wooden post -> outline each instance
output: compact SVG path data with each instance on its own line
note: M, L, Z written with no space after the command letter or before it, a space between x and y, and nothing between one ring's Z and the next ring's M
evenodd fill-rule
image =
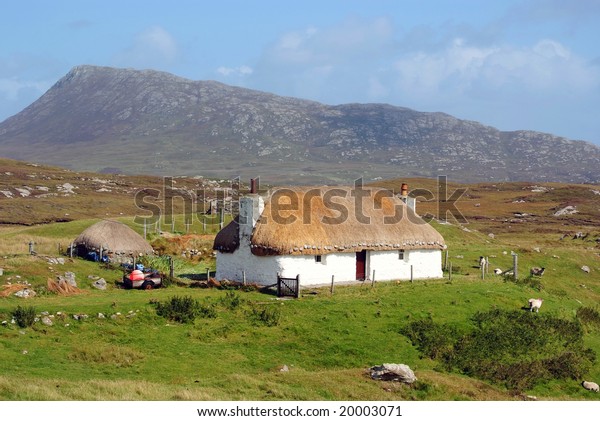
M32 241L30 241L29 244L29 254L31 255L35 254L34 246L34 242Z
M246 275L245 271L242 271L242 273L243 285L246 286Z
M224 219L224 210L222 206L219 213L220 223L219 222L220 229L223 229Z
M373 288L375 281L375 270L373 270L372 281L371 285Z
M104 246L100 246L99 255L99 262L102 262L103 250L104 252L103 247Z
M410 265L410 282L412 283L414 279L413 276L413 265Z
M73 258L73 252L74 244L75 243L71 242L70 247L70 252L69 250L70 258Z
M207 267L207 282L210 278L210 268Z
M334 291L334 275L332 275L331 280L330 294L333 295Z
M169 275L171 279L174 278L174 261L172 256L169 256Z
M513 254L513 271L514 281L516 282L518 279L518 256L515 252L515 254Z
M175 219L174 215L172 215L171 228L172 233L175 233Z
M445 252L444 265L444 270L448 270L448 251L446 248Z
M483 261L481 265L481 274L482 280L485 280L485 269L486 263L485 265L485 261L483 258Z
M299 273L296 277L296 285L295 298L299 298L300 282L300 276Z
M277 296L280 297L281 297L281 287L280 274L278 271L276 275L277 281Z

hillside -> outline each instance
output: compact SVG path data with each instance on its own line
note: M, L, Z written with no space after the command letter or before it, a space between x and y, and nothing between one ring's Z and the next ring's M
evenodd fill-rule
M349 183L356 178L430 177L441 174L462 182L489 181L555 181L585 183L600 181L600 148L589 143L531 131L504 132L472 121L461 120L442 113L428 113L382 104L346 104L333 106L205 81L192 81L161 72L86 66L74 68L39 99L18 114L0 123L0 156L64 166L79 171L114 172L133 174L190 175L225 178L261 176L265 181L304 184L327 182Z
M173 197L173 211L177 213L188 212L204 212L208 200L215 198L224 187L230 187L230 182L205 179L201 176L189 177L166 178L155 176L131 176L72 171L61 168L0 158L0 225L7 224L30 225L95 218L118 218L124 215L145 217L150 215L149 206L160 204L161 209L165 210L165 198ZM181 197L186 197L187 206Z

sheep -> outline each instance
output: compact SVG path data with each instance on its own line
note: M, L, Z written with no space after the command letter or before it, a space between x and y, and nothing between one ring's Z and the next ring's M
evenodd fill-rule
M537 312L539 312L539 310L543 302L543 300L539 298L535 299L536 298L532 298L528 300L529 304L530 311L533 312L534 310Z
M495 270L494 268L494 273L497 275L501 275L503 273L502 269L498 268L496 268Z
M484 267L487 263L487 261L485 257L484 256L480 256L479 261L479 266L480 268Z
M593 391L597 393L599 392L599 386L597 383L593 382L582 381L582 385L586 390Z
M540 276L540 277L544 274L545 268L543 267L532 267L530 270L530 274L533 276Z

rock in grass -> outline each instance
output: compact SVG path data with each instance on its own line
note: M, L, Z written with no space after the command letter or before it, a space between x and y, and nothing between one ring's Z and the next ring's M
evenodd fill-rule
M97 289L102 290L106 290L107 286L107 283L104 278L100 278L92 283L92 286Z
M584 266L581 267L581 270L587 273L590 273L590 269L589 266L584 265Z
M371 367L370 372L371 378L375 380L392 381L398 381L404 383L410 384L416 381L417 379L414 373L410 368L410 367L404 364L382 364L384 365Z

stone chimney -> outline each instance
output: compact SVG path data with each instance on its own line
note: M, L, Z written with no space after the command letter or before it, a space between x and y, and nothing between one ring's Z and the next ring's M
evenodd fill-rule
M400 197L408 207L412 209L416 214L416 199L411 197L410 198L408 194L409 190L409 187L407 183L402 183L401 188L401 192Z
M244 196L240 198L239 207L239 226L240 244L249 244L253 229L264 209L264 200L259 194L251 194L250 195Z

